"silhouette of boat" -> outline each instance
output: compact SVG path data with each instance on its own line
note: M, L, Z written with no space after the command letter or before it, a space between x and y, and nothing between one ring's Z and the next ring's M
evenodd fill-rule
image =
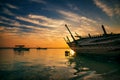
M42 49L46 50L48 48L43 48L39 47L35 49L39 50Z
M89 34L88 33L88 37L82 37L80 36L76 33L77 36L75 36L79 38L80 39L75 39L75 38L71 32L67 25L65 25L65 26L69 32L73 40L74 41L70 41L69 37L65 38L64 38L69 47L73 50L78 54L80 55L95 56L101 56L109 58L120 58L120 34L116 34L110 33L109 35L106 31L104 26L102 24L102 27L104 34L100 35L92 36Z
M23 47L25 46L23 45L16 45L15 48L12 48L16 51L29 51L30 48Z

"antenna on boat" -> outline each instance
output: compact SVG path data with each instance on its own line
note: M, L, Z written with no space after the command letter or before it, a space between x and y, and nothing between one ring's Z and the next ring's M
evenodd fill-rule
M107 34L106 30L103 24L102 26L102 30L103 28L104 35L108 35Z
M88 35L90 39L91 37L90 32Z
M73 40L75 41L75 39L72 34L70 30L66 24L65 25L65 26L69 32Z
M81 36L75 32L76 36L74 37L79 37L81 40Z
M66 37L68 41L69 43L70 41L70 40L68 36L66 36Z
M65 43L66 42L67 44L67 41L64 36Z

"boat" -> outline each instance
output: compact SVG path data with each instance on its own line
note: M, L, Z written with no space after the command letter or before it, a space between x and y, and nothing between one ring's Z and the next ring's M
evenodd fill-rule
M120 58L120 34L118 33L119 34L111 33L107 33L105 28L103 24L102 26L103 34L99 35L91 36L89 33L87 37L82 37L80 36L76 33L77 36L76 37L78 37L78 39L76 39L75 40L75 35L74 37L67 25L65 25L65 26L70 34L73 40L74 41L70 41L69 37L68 36L65 38L64 39L65 41L71 49L75 51L76 53L80 55L93 56L99 57L100 56L107 58L111 58L113 59L118 58L116 59Z
M45 50L48 48L46 48L39 47L35 49L39 50L41 49Z
M27 48L23 45L15 45L15 48L12 48L16 51L29 51L30 48Z

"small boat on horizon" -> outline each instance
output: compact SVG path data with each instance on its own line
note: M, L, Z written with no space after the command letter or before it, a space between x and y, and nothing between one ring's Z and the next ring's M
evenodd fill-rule
M35 49L39 50L41 49L45 50L48 48L46 48L39 47Z
M27 48L23 45L15 45L15 48L12 48L16 51L29 51L30 48Z

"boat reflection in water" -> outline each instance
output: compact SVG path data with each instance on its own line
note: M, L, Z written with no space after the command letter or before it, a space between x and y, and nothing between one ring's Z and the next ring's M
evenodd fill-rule
M74 70L75 68L75 72L73 72L74 76L74 77L69 80L120 80L120 75L119 77L120 73L119 74L120 70L120 64L114 62L100 61L96 60L86 57L80 56L76 56L76 54L73 55L73 52L71 57L71 54L70 52L68 56L65 57L68 59L68 64L67 64L68 66L73 68Z
M14 54L16 55L25 56L23 55L29 53L29 50L14 50Z

